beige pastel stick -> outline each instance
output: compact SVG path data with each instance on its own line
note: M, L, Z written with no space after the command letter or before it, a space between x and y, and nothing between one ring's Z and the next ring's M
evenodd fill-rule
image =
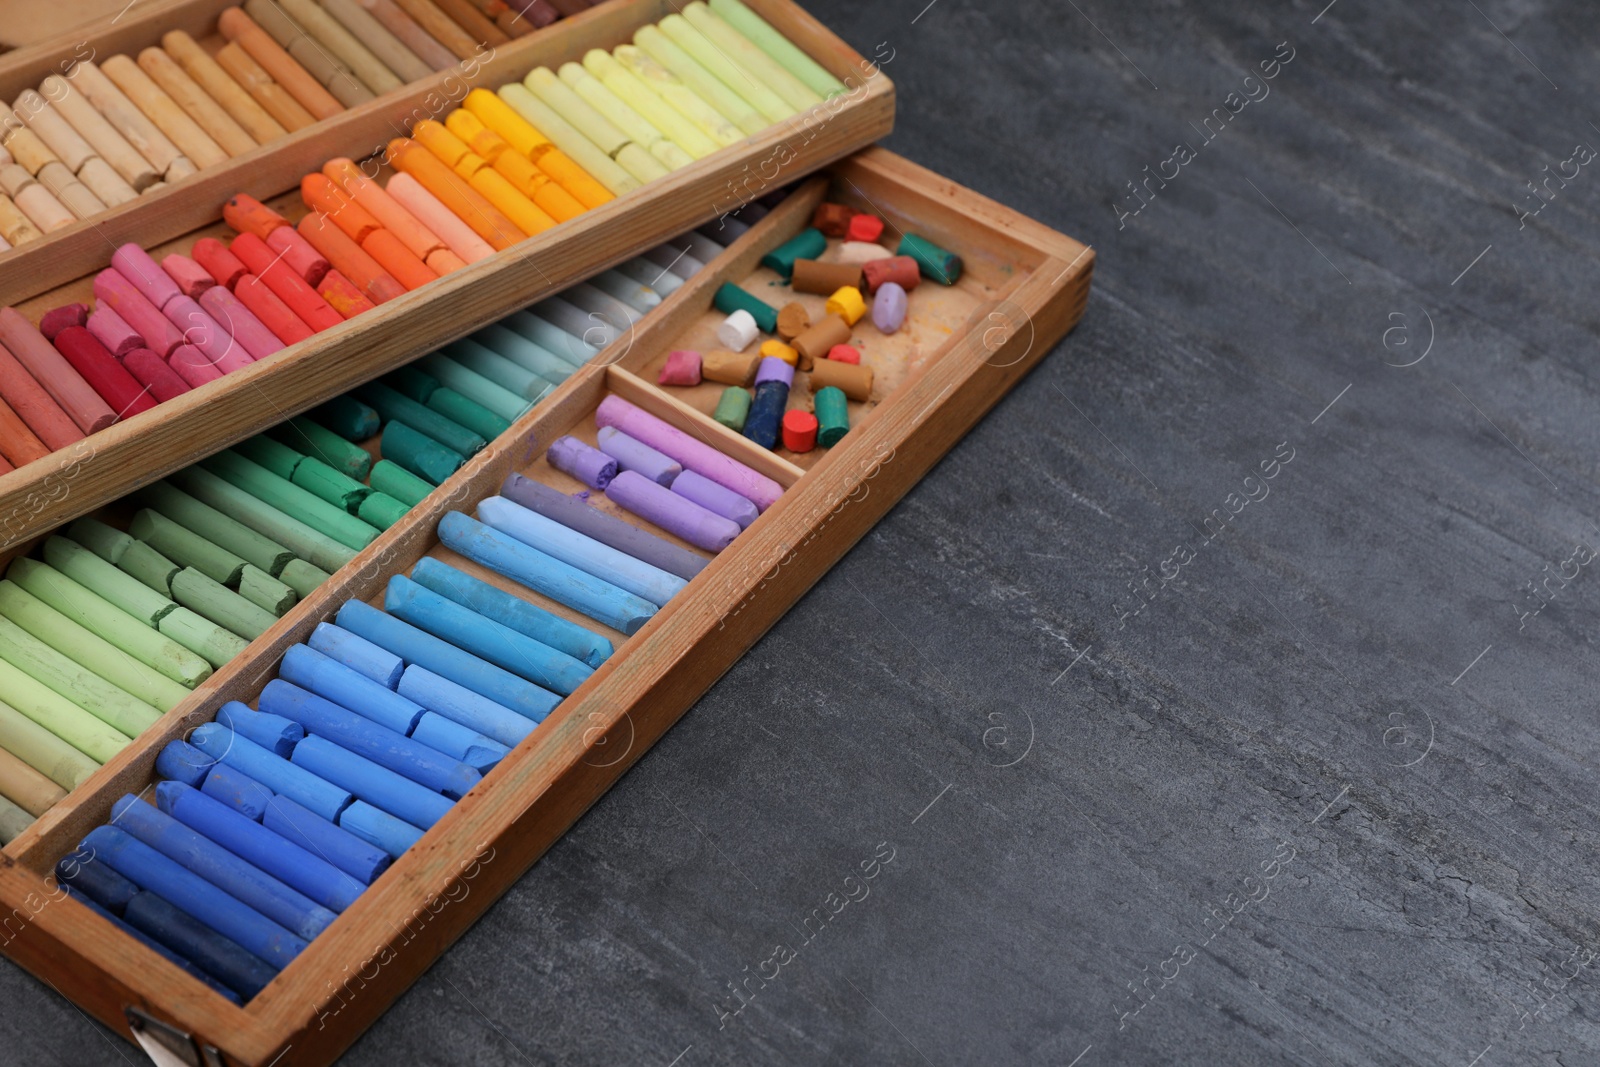
M14 111L69 169L76 173L87 160L95 155L94 149L54 108L39 92L30 89L19 95L15 103Z
M43 166L51 162L60 162L58 158L33 131L24 127L12 129L4 138L4 146L17 163L30 174L36 175Z
M87 160L76 176L108 209L138 199L139 193L103 159L97 156Z
M17 207L45 234L74 224L78 219L45 186L35 181L17 165L0 169L0 187L4 187L13 199ZM19 174L26 181L19 187L14 187L14 175L8 172Z
M181 31L171 31L163 36L162 43L166 52L205 93L243 128L246 133L258 143L266 143L287 136L288 131L270 114L206 52L187 34Z
M79 219L87 219L105 211L106 205L60 162L53 162L45 165L37 176L39 183L44 186Z
M452 52L458 59L465 60L479 54L480 48L478 43L436 5L430 0L394 0L397 6L423 28L427 33Z
M139 67L162 89L230 156L242 155L258 147L258 143L161 48L150 47L142 51L137 59Z
M322 0L322 7L347 30L362 43L400 79L408 83L432 76L433 68L372 16L359 0Z
M316 120L289 92L275 82L267 72L237 42L231 42L218 51L215 61L237 82L286 130L293 132L313 124Z
M135 149L161 175L169 175L169 170L183 155L174 143L94 63L86 61L76 65L71 76L71 84ZM128 180L138 188L139 183Z
M6 750L0 748L0 794L11 801L34 817L42 816L48 809L66 797L65 790Z
M340 114L345 106L325 88L323 84L262 27L256 23L239 7L229 7L218 16L218 30L230 41L237 44L310 113L319 120Z
M225 162L230 156L194 120L129 57L121 55L106 59L101 65L101 70L160 130L196 168L206 168Z
M310 36L274 0L246 0L245 12L338 100L348 109L376 98L373 93L341 62Z
M161 174L155 167L84 94L59 75L52 75L42 83L41 89L59 113L137 193L160 179Z
M0 236L12 245L18 246L37 239L43 236L42 232L16 205L8 195L0 195Z
M382 94L402 87L403 81L371 51L342 25L312 0L277 0L302 29L347 67L373 94Z

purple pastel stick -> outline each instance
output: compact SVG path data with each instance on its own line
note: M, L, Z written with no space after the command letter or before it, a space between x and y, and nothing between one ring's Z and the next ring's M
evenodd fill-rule
M685 471L671 485L671 491L713 512L737 523L741 529L746 528L759 517L759 511L752 502L693 471Z
M597 425L613 427L656 449L682 464L685 469L693 470L750 500L763 510L777 502L784 488L775 481L672 426L616 395L609 395L599 404L595 416Z
M119 360L136 349L147 347L142 336L109 306L103 304L88 315L87 328Z
M637 559L689 580L699 573L708 563L705 559L667 540L598 509L584 501L566 495L551 487L513 472L501 486L500 495Z
M881 333L892 334L899 330L905 319L908 307L908 297L905 290L899 284L892 282L884 282L878 289L873 303L872 316L874 324Z
M555 441L548 450L546 458L552 467L582 482L593 489L605 490L619 470L617 461L604 453L571 436L565 436Z
M213 286L202 291L198 299L200 307L226 330L239 345L256 361L287 347L231 292L223 286Z
M109 307L140 335L147 347L165 359L184 341L182 333L125 277L117 270L109 268L97 274L93 283L93 292L102 307Z
M254 361L243 344L236 344L232 336L193 299L178 293L164 307L163 314L182 331L186 342L199 349L218 370L225 374L241 369Z
M782 382L785 386L792 387L796 369L794 365L773 357L763 357L758 364L754 383L757 387L765 382Z
M683 466L655 449L612 427L603 427L598 431L597 440L601 451L615 459L622 470L635 472L664 487L670 487L674 479L683 472Z
M111 265L141 293L157 310L165 310L172 299L183 295L177 284L138 244L128 243L119 247L111 256Z
M737 523L713 512L632 471L624 471L618 474L606 491L607 498L618 506L707 551L719 552L734 540L742 529Z

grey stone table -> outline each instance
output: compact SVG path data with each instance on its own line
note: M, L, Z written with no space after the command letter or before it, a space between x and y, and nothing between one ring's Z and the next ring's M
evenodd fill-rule
M893 149L1096 246L1097 283L1084 323L349 1052L350 1065L1055 1064L1592 1064L1600 1060L1600 889L1596 883L1596 627L1600 449L1594 261L1600 243L1595 12L1579 0L1277 0L1266 4L814 0L814 12L868 55L886 41L901 108ZM11 1063L101 1065L137 1058L43 985L0 966L0 1054Z

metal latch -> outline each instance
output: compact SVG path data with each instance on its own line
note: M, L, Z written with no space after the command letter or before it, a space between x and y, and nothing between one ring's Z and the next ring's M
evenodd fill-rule
M221 1054L215 1047L198 1042L191 1035L153 1017L138 1007L126 1006L124 1013L133 1037L157 1067L226 1067Z

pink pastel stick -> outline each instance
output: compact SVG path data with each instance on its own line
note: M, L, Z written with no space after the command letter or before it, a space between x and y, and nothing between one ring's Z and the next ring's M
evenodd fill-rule
M185 295L198 300L204 291L215 286L217 282L206 269L189 257L178 254L170 254L161 261L162 270L177 284L180 291Z
M386 192L440 238L464 261L472 263L494 254L494 249L418 182L405 173L397 173L389 179Z
M136 349L146 347L143 337L135 330L110 307L103 304L88 315L86 326L90 332L119 360Z
M178 286L138 244L128 243L119 247L111 257L111 265L120 273L153 305L159 310L165 309L168 303L174 298L182 295Z
M116 269L106 269L97 274L93 284L94 294L102 307L109 307L143 338L146 346L165 358L185 340L180 331Z
M286 264L315 289L331 268L329 263L293 226L281 226L271 230L264 239L269 248L280 255Z
M675 460L683 466L750 500L763 510L776 503L784 490L780 484L616 395L609 395L601 402L594 416L598 427L613 427Z
M164 313L172 323L180 328L187 344L199 349L222 373L230 373L250 364L254 360L242 344L236 344L233 337L192 299L179 294L167 304Z
M254 360L260 360L287 346L268 328L232 293L220 286L213 286L201 294L199 301L200 306L229 332L236 343L244 348Z
M168 359L168 364L192 389L223 377L223 372L213 365L199 349L191 345L184 344L179 346Z

